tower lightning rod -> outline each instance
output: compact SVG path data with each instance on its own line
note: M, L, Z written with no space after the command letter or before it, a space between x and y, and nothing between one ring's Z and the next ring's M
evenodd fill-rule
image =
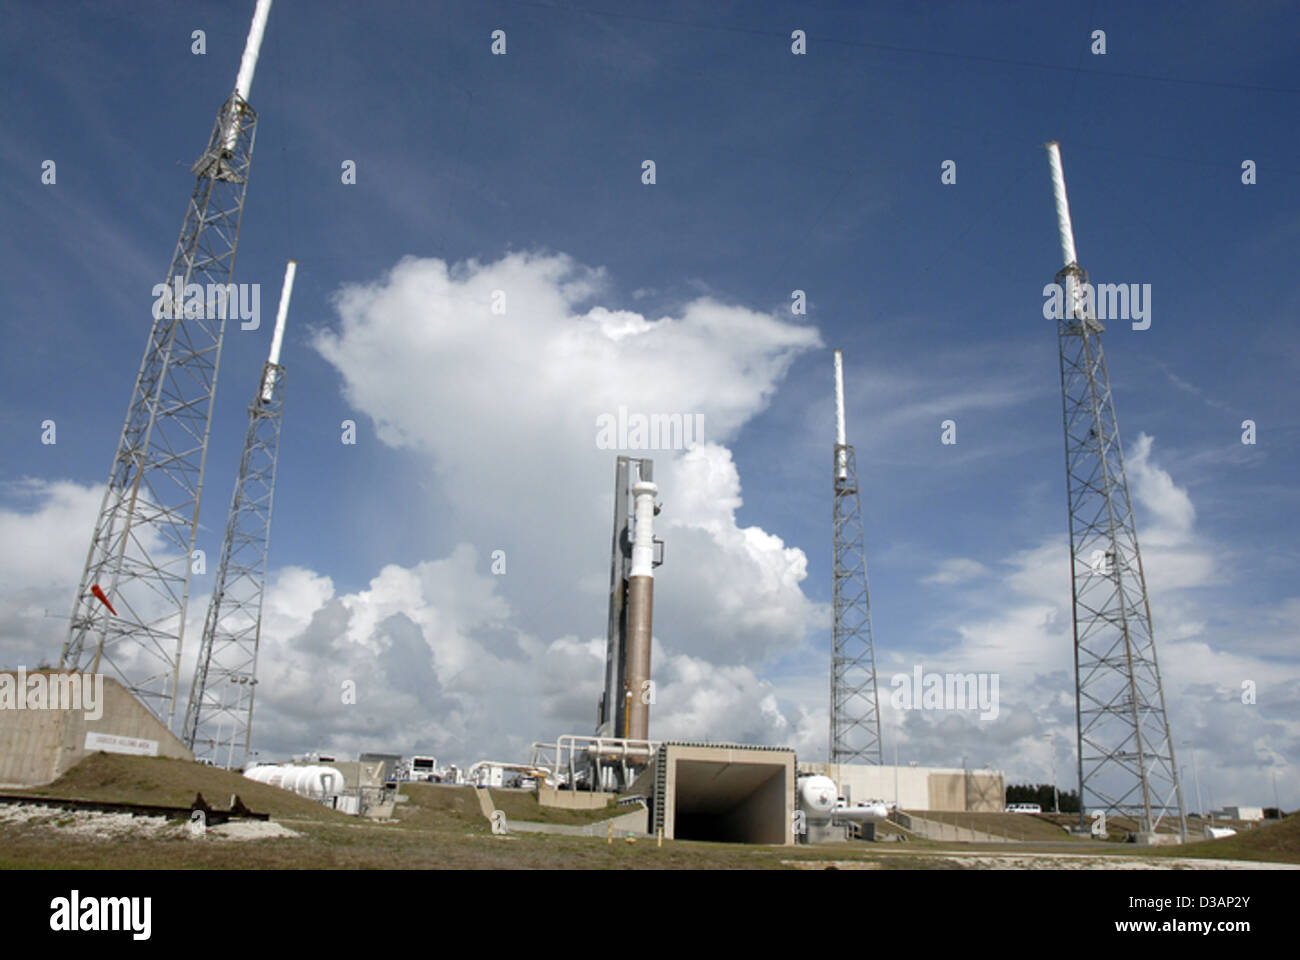
M272 340L267 362L267 372L261 395L266 403L271 400L275 377L275 367L279 365L279 361L285 325L297 266L296 261L290 259L287 263L279 303Z
M836 348L834 355L835 394L836 412L836 476L838 480L845 480L847 475L846 450L846 425L842 365L842 351Z
M1096 323L1095 319L1083 317L1082 293L1073 230L1065 184L1059 142L1053 141L1046 144L1049 159L1062 256L1066 273L1065 282L1065 292L1071 318L1089 322L1090 327Z
M1048 152L1062 254L1065 267L1077 263L1077 257L1060 152L1059 142L1051 141L1046 145Z
M242 56L234 90L235 98L234 108L226 133L224 145L227 151L233 150L239 126L238 120L243 104L247 103L271 6L272 0L257 0L257 3Z
M247 101L256 67L262 41L271 6L272 0L258 0L237 75L235 90L241 100Z

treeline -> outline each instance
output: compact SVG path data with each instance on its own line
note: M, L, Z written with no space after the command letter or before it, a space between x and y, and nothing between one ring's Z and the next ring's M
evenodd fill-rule
M1026 785L1011 785L1006 788L1006 804L1019 803L1037 803L1044 812L1053 812L1055 801L1053 785L1049 784ZM1059 789L1060 813L1076 813L1080 810L1077 792Z

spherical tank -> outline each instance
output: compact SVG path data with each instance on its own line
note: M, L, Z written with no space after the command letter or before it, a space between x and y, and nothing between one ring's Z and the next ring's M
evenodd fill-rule
M815 775L799 778L798 783L798 807L806 813L810 821L829 821L835 809L838 795L834 781L827 777Z

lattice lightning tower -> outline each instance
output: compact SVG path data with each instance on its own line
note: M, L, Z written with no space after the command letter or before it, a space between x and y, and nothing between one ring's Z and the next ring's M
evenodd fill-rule
M830 763L882 763L879 710L861 510L854 449L846 440L841 350L834 351L837 436L834 452L833 475L833 610L830 730Z
M249 423L207 614L181 738L197 757L208 758L230 769L250 751L258 653L285 380L279 357L296 267L294 260L287 265L269 357L264 366L249 412Z
M95 526L60 661L60 668L112 675L170 726L173 718L209 428L237 244L258 117L247 101L271 1L258 0L233 93L220 109L205 151L192 168L197 178L166 279L166 290L181 292L186 306L160 298ZM198 298L186 287L200 284Z
M1163 816L1175 817L1186 836L1184 807L1158 667L1149 604L1101 336L1105 328L1097 318L1086 272L1078 265L1058 143L1047 143L1064 266L1054 279L1064 287L1064 308L1058 321L1070 530L1081 828L1091 812L1132 817L1142 832L1153 832Z

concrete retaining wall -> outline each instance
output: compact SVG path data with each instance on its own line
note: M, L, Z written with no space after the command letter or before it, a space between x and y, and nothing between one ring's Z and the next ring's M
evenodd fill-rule
M575 809L579 810L600 809L607 806L609 800L617 796L615 793L593 791L544 789L538 790L538 800L540 805L562 809Z
M25 702L31 705L34 685L43 685L48 691L59 687L59 708L55 708L55 694L48 695L45 709L16 709L4 695L4 691L15 691L23 675L14 670L0 671L0 785L33 786L50 783L95 749L194 760L192 752L147 708L140 703L115 679L53 670L35 671L26 674ZM80 709L68 709L66 697L75 679L83 691L99 689L103 693L80 698ZM91 749L87 749L87 735L94 735Z
M507 826L509 832L523 832L557 834L581 836L607 837L612 824L614 840L623 840L629 832L641 837L648 836L648 809L643 806L639 806L632 811L610 819L583 825L557 824L509 820Z
M927 839L963 842L998 843L1015 842L1004 836L991 834L969 828L927 819L899 811L894 814L893 818L896 823L916 835Z

